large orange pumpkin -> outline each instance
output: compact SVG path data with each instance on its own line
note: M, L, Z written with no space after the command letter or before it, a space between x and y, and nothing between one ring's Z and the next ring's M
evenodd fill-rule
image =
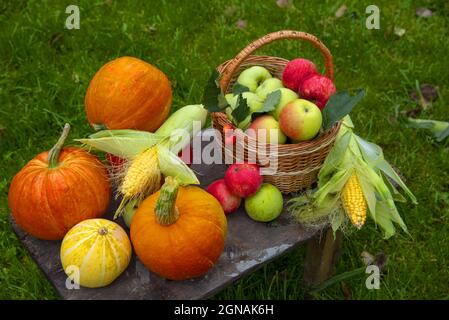
M171 177L167 177L160 191L148 197L138 208L132 220L131 227L131 240L137 256L148 269L161 276L173 280L182 280L200 276L208 271L218 259L223 251L227 229L227 221L220 203L211 195L202 189L196 186L178 187L176 180Z
M61 149L70 127L66 125L63 134L55 146L50 151L39 154L25 165L14 177L9 190L8 199L10 209L17 224L26 232L40 239L51 240L62 239L69 229L81 221L102 216L108 206L111 193L106 169L96 157L79 148L69 147Z
M85 108L89 122L94 129L134 129L154 132L164 122L169 113L172 101L172 90L169 80L163 72L145 61L132 57L122 57L111 61L101 67L90 82L85 98Z

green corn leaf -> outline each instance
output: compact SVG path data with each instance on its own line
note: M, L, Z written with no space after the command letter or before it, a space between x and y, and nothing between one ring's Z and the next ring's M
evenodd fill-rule
M333 147L330 152L326 158L322 167L319 172L318 177L319 185L325 183L331 174L336 170L337 170L344 156L348 149L348 145L351 137L350 138L351 132L346 132L341 136L337 137L337 139Z
M369 210L372 214L374 218L375 216L377 199L376 198L375 189L372 184L371 179L365 175L363 167L359 167L361 168L357 170L357 177L358 175L360 185L364 196Z
M279 90L275 90L268 95L261 108L261 109L256 111L256 113L264 113L269 112L275 109L277 105L278 105L281 98L281 91Z
M363 89L359 89L355 96L350 96L347 90L340 91L331 96L322 112L323 120L323 124L322 126L324 130L330 129L334 124L345 116L349 114L354 107L364 96L365 92Z
M88 147L94 148L94 149L112 154L123 158L130 159L136 156L145 150L161 141L161 137L149 132L144 132L140 131L134 132L129 132L125 134L124 130L118 130L119 132L115 132L116 130L104 130L107 132L98 132L85 139L74 139L77 141ZM99 138L94 138L99 136Z
M412 202L412 203L417 204L417 200L416 198L409 188L408 188L400 177L387 161L384 159L378 163L376 167L380 170L387 176L400 186L403 191L408 195Z
M381 148L377 145L363 139L357 135L354 134L355 139L357 142L360 150L363 156L363 159L372 167L377 166L377 164L384 160L383 152Z
M383 202L378 202L376 205L376 209L375 214L371 213L371 210L370 212L373 219L378 226L383 230L384 234L384 238L387 239L394 235L395 233L395 228L391 220L390 215L390 208Z
M449 122L448 122L433 120L420 119L408 118L408 121L407 126L413 128L423 129L427 129L430 130L437 142L441 142L442 141L449 136Z
M195 174L178 156L173 153L167 148L161 145L157 145L159 166L161 173L165 176L171 176L178 179L181 185L199 184L199 181Z

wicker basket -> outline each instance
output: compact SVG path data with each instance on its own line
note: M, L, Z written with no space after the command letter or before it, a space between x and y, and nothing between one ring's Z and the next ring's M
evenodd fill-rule
M247 160L249 152L257 152L256 161L262 168L270 165L266 158L277 159L277 170L272 174L264 175L264 180L278 187L282 193L292 193L311 186L316 179L319 170L333 145L335 138L340 126L340 122L330 129L312 140L295 144L273 145L264 145L262 149L253 138L247 135L240 130L236 130L237 142L244 143L241 147L244 151L244 159L241 158L241 153L237 155L238 145L231 151L224 144L223 126L227 124L232 125L223 112L214 112L212 116L213 127L222 133L223 140L221 142L224 154L231 152L234 162ZM276 40L283 39L291 39L304 40L313 44L323 55L325 62L327 76L333 80L333 66L332 57L329 51L315 36L300 31L278 31L267 35L251 43L245 48L233 59L222 63L217 69L220 74L220 85L222 92L228 93L240 72L251 66L257 65L265 67L275 76L280 78L283 70L288 60L278 57L250 55L257 49Z

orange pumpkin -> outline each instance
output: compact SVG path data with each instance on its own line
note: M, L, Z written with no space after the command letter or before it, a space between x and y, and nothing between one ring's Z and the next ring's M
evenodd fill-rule
M164 122L169 113L172 101L172 90L169 80L163 72L145 61L132 57L121 57L107 63L98 71L90 82L85 98L85 108L88 120L92 127L97 130L104 129L134 129L154 132Z
M62 239L69 229L81 221L102 216L108 206L111 193L106 169L96 157L79 148L71 147L61 149L70 129L67 124L61 137L52 149L38 155L26 164L14 177L9 190L8 199L10 209L17 224L26 232L38 238L48 240L55 240Z
M163 277L173 280L182 280L200 276L208 271L218 259L223 250L227 231L227 221L220 203L211 195L202 189L196 186L179 187L175 178L167 177L161 190L148 197L138 208L132 220L131 227L131 239L135 252L144 265L153 272Z

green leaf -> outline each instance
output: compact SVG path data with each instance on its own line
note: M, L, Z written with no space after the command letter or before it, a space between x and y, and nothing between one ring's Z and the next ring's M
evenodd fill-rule
M246 119L251 113L251 111L248 105L247 104L247 99L243 98L243 94L239 94L236 105L236 108L232 111L232 115L236 122L240 123Z
M446 129L440 132L434 134L435 137L437 142L441 142L442 141L449 136L449 124Z
M232 88L232 91L233 95L238 95L244 92L246 92L250 91L248 87L241 84L237 82L235 82Z
M221 95L221 91L217 81L219 77L218 71L214 69L205 87L202 100L205 107L209 112L217 112L221 111L221 106L219 102L219 96Z
M323 129L326 130L330 129L335 123L351 112L355 105L364 97L365 93L364 89L359 89L355 96L350 96L347 90L340 91L335 94L330 98L322 112L323 120Z
M268 95L262 106L262 108L254 112L257 113L264 113L269 112L275 109L277 105L278 105L281 98L281 91L279 90L275 90Z

